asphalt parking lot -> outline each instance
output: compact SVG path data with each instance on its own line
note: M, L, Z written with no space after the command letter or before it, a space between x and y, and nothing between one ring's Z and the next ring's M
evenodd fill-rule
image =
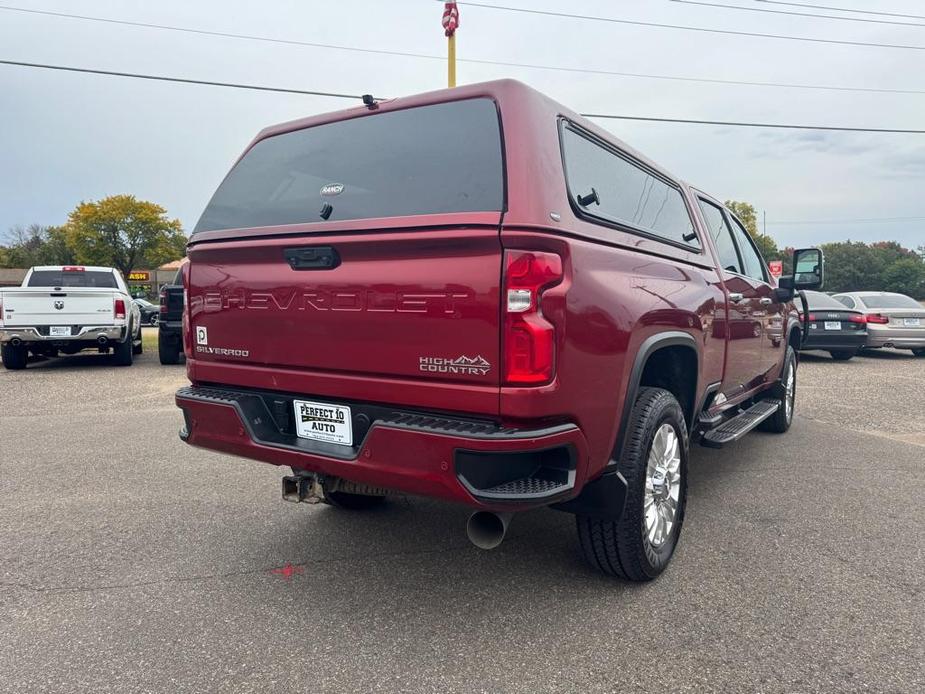
M582 563L571 516L545 510L516 517L503 547L487 554L470 546L463 533L467 510L419 499L394 499L381 511L354 513L279 501L279 468L187 448L176 437L181 418L171 395L185 380L184 367L161 367L149 349L131 368L116 368L105 356L90 354L33 364L26 372L0 372L0 692L400 691L917 692L925 690L925 505L925 361L900 352L885 352L843 363L808 355L799 371L797 417L788 435L755 434L720 452L694 447L687 520L680 548L666 575L647 585L626 585L601 577Z

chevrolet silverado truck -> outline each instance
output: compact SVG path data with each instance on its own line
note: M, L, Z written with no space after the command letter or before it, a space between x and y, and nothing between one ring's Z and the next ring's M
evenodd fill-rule
M775 282L741 222L716 199L682 182L596 125L519 82L504 80L385 101L267 128L249 145L210 200L192 236L183 280L187 293L184 336L190 385L175 394L185 420L180 437L191 445L291 468L282 481L283 498L357 510L373 506L392 493L421 495L469 505L468 537L482 549L499 545L513 513L546 506L575 514L583 555L599 570L634 582L652 579L665 568L677 545L685 513L689 444L723 447L756 428L785 433L793 417L802 328L793 301L795 291L821 286L824 260L816 248L795 252L796 275Z
M53 357L63 354L71 355L86 349L113 353L116 365L127 366L132 365L134 355L142 353L140 312L129 293L121 274L115 268L87 266L36 266L27 272L21 287L0 289L0 345L4 367L11 370L26 369L29 355Z

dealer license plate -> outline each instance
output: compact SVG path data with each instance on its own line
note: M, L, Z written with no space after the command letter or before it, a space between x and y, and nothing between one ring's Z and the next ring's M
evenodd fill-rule
M296 432L299 437L324 442L349 446L353 446L351 411L348 407L316 402L295 400L293 404L296 424Z
M49 331L49 335L53 337L71 336L71 326L50 326Z
M824 328L827 330L842 330L842 325L840 321L826 321L824 324Z
M922 321L918 318L904 318L904 327L920 327Z

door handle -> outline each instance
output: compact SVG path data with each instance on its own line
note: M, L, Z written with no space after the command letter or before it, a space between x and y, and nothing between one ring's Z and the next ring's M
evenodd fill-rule
M769 305L773 303L773 300L769 297L761 297L759 301L760 304L765 305Z
M744 300L744 296L742 293L734 292L729 294L729 301L733 303L739 303Z
M311 247L289 248L284 250L284 258L293 270L328 270L336 268L340 263L340 258L336 250L329 246L309 246Z

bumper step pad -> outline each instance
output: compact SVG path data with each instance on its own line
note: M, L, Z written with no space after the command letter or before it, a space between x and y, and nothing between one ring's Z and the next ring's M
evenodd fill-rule
M762 422L775 414L781 405L780 401L770 400L762 400L719 426L705 433L701 441L702 445L713 448L721 448L727 444L738 440L758 426Z

